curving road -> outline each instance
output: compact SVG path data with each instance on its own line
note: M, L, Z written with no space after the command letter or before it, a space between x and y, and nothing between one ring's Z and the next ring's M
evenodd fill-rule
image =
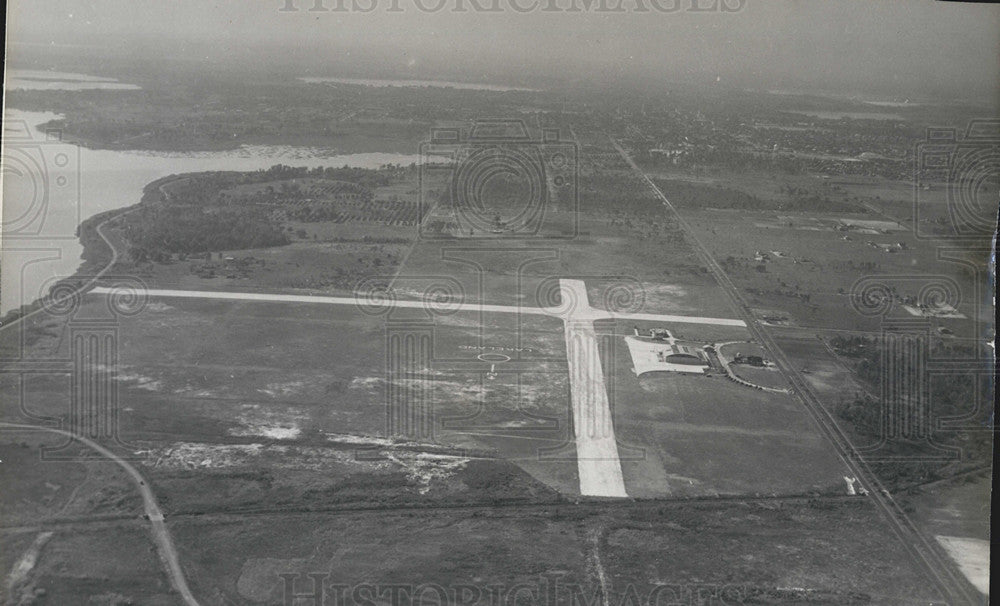
M199 606L198 602L189 589L174 546L164 522L164 516L150 488L136 468L114 453L88 438L64 430L41 426L22 424L0 423L0 428L45 431L62 435L78 441L116 463L126 471L136 485L143 499L145 514L151 522L151 532L161 560L172 585L188 606Z
M92 287L113 268L120 259L121 253L114 245L111 240L103 231L104 227L113 220L131 213L139 209L139 205L107 218L96 227L95 231L105 242L111 251L112 256L107 265L84 284L76 288L71 292L50 301L48 305L43 302L39 303L37 308L12 320L5 324L0 325L0 331L3 331L41 313L47 309L59 306L62 302L79 296ZM43 297L38 301L43 301L47 297Z

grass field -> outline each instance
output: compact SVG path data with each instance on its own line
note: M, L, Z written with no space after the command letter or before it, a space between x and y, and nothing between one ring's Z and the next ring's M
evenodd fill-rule
M637 378L631 370L629 351L619 339L606 344L605 356L614 358L612 395L618 441L633 455L623 464L628 492L635 496L681 496L731 494L841 494L843 467L793 396L760 391L732 382L719 372L710 376L675 373L651 373ZM677 326L686 339L704 342L734 341L746 335L742 329L715 327ZM620 324L618 334L629 334L627 327Z
M145 528L137 522L107 528L83 526L56 531L40 552L38 561L32 571L29 584L20 588L19 595L33 595L33 599L16 603L41 604L78 604L81 596L87 596L90 604L107 604L140 603L155 606L169 606L177 603L164 574ZM4 536L5 545L16 546L15 542L8 543L9 537Z
M892 535L878 528L877 512L865 501L826 503L799 501L784 503L753 503L587 509L553 506L536 510L495 509L466 512L416 512L268 517L239 520L193 519L174 522L179 542L191 569L195 590L217 602L280 604L285 584L280 574L293 574L295 592L311 590L309 573L318 573L330 592L343 591L344 603L358 603L396 584L412 596L438 584L452 600L460 585L471 587L468 603L487 604L491 596L520 603L549 593L554 604L570 604L593 599L603 577L606 594L616 604L634 593L643 603L658 585L663 600L675 592L726 592L732 603L905 604L934 599L917 576L900 564L902 555ZM454 536L470 537L468 541L454 542Z
M795 215L769 212L696 211L683 211L702 243L706 245L741 290L752 307L782 311L794 324L837 329L876 330L880 318L860 315L851 304L852 286L862 278L870 278L891 288L901 297L917 297L923 285L929 282L954 281L958 311L965 316L987 321L991 310L976 299L973 275L962 264L970 259L951 260L939 259L937 247L915 238L909 231L895 231L889 234L867 234L833 229L830 222L817 222L814 214ZM959 319L938 318L935 323L961 336L970 336L970 324ZM913 317L898 305L892 315L898 317ZM858 215L854 219L864 221L882 218ZM755 260L761 252L769 258L764 261ZM892 252L885 252L876 245L892 248ZM901 242L905 248L895 248Z
M5 547L0 552L0 564L4 571L11 571L17 561L26 556L34 541L43 538L33 563L20 577L22 581L11 587L6 580L0 589L2 603L45 604L79 604L79 596L92 596L95 604L115 604L115 596L127 595L143 604L168 605L176 603L159 563L141 516L141 500L117 465L99 459L85 462L42 460L41 447L56 448L65 440L34 431L4 429L0 434L0 480L4 488L0 493L0 539ZM100 517L123 518L112 528L102 527L100 521L90 525L85 522L96 514ZM52 520L64 521L50 528L48 540L42 537L42 529ZM58 451L64 456L71 451ZM84 523L71 523L82 518Z
M127 441L163 443L141 448L163 468L215 468L214 458L245 457L240 467L267 466L274 453L245 452L248 446L262 444L303 445L316 450L295 452L309 462L304 469L326 464L334 475L406 473L406 465L377 465L353 459L343 437L376 447L378 439L394 438L414 443L414 449L438 445L513 462L539 481L564 494L577 493L563 332L559 319L515 314L458 314L433 318L418 310L393 311L389 316L369 316L352 306L345 306L155 298L141 314L121 322L119 371L122 434ZM621 335L631 334L632 323L620 320L606 346L615 348L605 369L629 492L636 496L828 492L839 480L839 467L792 398L756 391L717 377L662 375L636 379ZM426 334L433 340L429 355L414 366L394 367L385 347L390 335ZM410 398L427 398L427 426L392 436L387 415L397 403L407 407ZM746 338L743 329L697 325L670 326L681 338L708 343ZM213 456L210 449L173 452L188 462L171 463L170 443L221 442L234 451ZM63 386L60 379L36 378L30 391L55 393ZM511 352L493 370L476 356L490 350ZM663 300L679 289L663 286L655 290ZM656 311L684 311L684 306L661 304ZM86 306L100 306L99 296L88 297ZM245 500L236 481L234 500ZM59 414L54 406L35 413Z

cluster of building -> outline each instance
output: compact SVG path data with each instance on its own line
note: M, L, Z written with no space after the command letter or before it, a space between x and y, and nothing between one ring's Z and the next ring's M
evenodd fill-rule
M734 364L743 364L758 367L767 367L770 363L761 356L755 355L744 355L738 352L732 362Z
M765 369L775 369L774 363L764 357L761 352L755 350L750 352L736 352L732 359L726 359L716 349L716 345L680 341L668 328L655 328L642 332L635 326L633 335L625 337L633 363L633 372L638 376L651 372L663 371L684 373L703 374L709 373L713 368L738 382L754 388L775 391L786 391L785 389L771 388L757 385L737 376L731 366L742 365ZM719 345L734 345L732 342Z
M656 328L648 330L648 336L642 336L636 326L633 336L625 339L630 351L634 366L634 371L637 376L654 371L667 371L702 374L712 368L705 349L692 344L679 342L669 330L664 328Z

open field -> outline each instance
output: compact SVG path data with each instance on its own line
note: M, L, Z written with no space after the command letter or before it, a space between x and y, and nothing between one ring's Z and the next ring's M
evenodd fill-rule
M795 222L816 221L813 217L781 216L766 212L748 214L719 211L701 211L688 215L691 225L744 293L753 307L765 310L779 310L787 323L827 328L870 330L877 328L878 317L860 315L851 302L852 287L863 278L869 277L894 289L900 299L917 298L924 283L937 280L951 293L961 315L987 321L989 310L977 298L972 274L963 268L964 260L953 262L938 259L936 249L917 240L910 234L899 231L889 234L868 235L834 229L832 221L813 229L800 229ZM934 323L959 336L969 336L970 324L959 318L938 317ZM892 314L897 317L913 317L900 303Z
M174 527L192 569L196 591L221 602L225 598L243 603L272 603L280 600L285 586L281 574L293 575L295 592L309 591L310 573L317 573L332 593L343 584L347 603L356 603L394 583L412 592L439 584L450 596L458 589L455 579L483 594L472 603L486 603L489 587L505 596L520 584L525 594L543 591L546 576L556 604L569 604L582 598L591 599L605 577L605 590L616 603L632 591L643 598L661 584L660 595L667 591L728 591L741 603L768 598L779 602L904 604L934 598L907 569L897 567L900 555L889 534L860 532L877 521L873 509L862 501L810 502L792 502L581 508L552 506L533 510L490 509L470 512L350 514L334 516L300 515L231 521L225 518L178 520ZM473 543L454 544L456 533L476 538ZM752 547L754 558L741 557L741 546ZM239 557L222 557L228 548Z
M87 596L97 604L118 604L127 599L154 606L170 606L178 602L160 568L160 564L145 529L139 523L131 524L118 524L110 533L108 528L67 528L54 534L41 551L39 559L31 573L30 585L22 590L34 595L34 603L70 604L78 602L80 596ZM5 546L9 536L4 532Z
M288 452L304 459L303 470L324 464L332 473L420 476L410 468L422 464L430 479L410 492L434 488L435 472L445 478L466 463L460 455L465 451L512 462L554 490L570 495L577 492L566 377L566 353L558 320L516 314L458 315L441 317L427 326L425 312L392 311L388 318L366 315L355 307L263 302L212 301L155 297L143 313L122 323L118 383L123 392L122 429L126 440L146 442L175 436L175 447L141 447L148 464L169 474L182 469L268 469L277 453ZM635 378L621 336L630 332L630 322L621 319L610 335L599 329L610 364L605 370L629 493L635 496L830 492L837 490L839 468L833 459L824 458L818 433L811 438L804 416L797 429L788 429L788 415L796 406L790 398L762 394L722 378L676 376ZM350 456L357 445L376 447L390 439L392 393L426 396L434 406L415 438L398 445L418 450L441 446L453 449L442 462L370 461ZM386 338L395 332L431 331L429 356L416 367L387 367ZM674 332L687 339L710 343L744 338L746 333L739 328L681 324ZM265 473L235 479L230 505L253 503L253 494L265 501L273 479ZM488 365L475 356L485 349L517 352L490 377ZM30 387L34 393L59 390L59 384L39 378ZM100 295L89 297L81 313L100 306ZM780 460L798 460L795 470L777 465ZM222 442L216 452L195 442ZM809 453L786 459L788 447ZM289 444L274 451L260 443ZM756 449L768 464L745 453ZM185 428L196 418L197 432ZM817 468L800 465L815 458ZM755 479L753 469L767 472ZM34 410L54 415L59 410ZM174 502L167 492L166 507Z
M10 571L17 559L20 572L7 578L2 589L6 603L73 603L79 595L105 596L108 601L123 592L150 604L175 604L170 587L161 570L158 557L141 517L142 501L123 471L113 463L91 456L87 462L52 460L52 456L86 454L89 449L73 447L60 449L66 438L39 432L4 428L0 433L0 480L5 488L0 494L0 511L4 520L0 533L4 541L3 559L4 569ZM97 517L124 519L120 527L111 533L99 528L59 526L59 520L93 519ZM48 461L41 458L41 448L50 449ZM51 523L49 532L40 532Z
M597 577L605 575L608 592L651 591L657 583L698 583L748 596L768 595L830 604L869 600L904 603L921 594L893 541L871 534L880 524L865 501L842 500L838 466L795 404L715 377L664 376L635 380L620 336L607 371L627 489L632 496L695 496L812 493L835 499L828 505L782 504L684 505L684 501L623 516L607 509L576 512L563 499L577 493L560 321L509 314L483 320L463 313L435 319L432 362L445 370L423 374L445 429L425 440L394 440L383 434L386 383L395 377L370 372L384 362L385 334L394 324L351 307L154 298L140 315L122 322L120 379L123 433L164 506L193 591L211 603L227 599L261 604L281 598L281 574L335 571L330 581L417 584L467 578L472 585L512 585L555 572L590 596ZM54 542L43 551L38 578L53 592L102 592L102 585L74 585L52 568L72 545ZM554 503L536 513L420 513L421 508L440 504ZM731 542L736 527L743 541L773 545L758 561L695 569L710 553L742 551ZM525 372L486 378L487 366L471 355L487 344L491 351L508 351ZM710 342L742 338L746 332L736 327L679 326L686 339ZM321 522L306 513L234 520L233 512L332 510L346 512ZM146 595L149 604L162 598L123 579L134 573L128 568L105 582L124 596ZM413 514L351 514L350 507L417 507ZM631 321L596 325L601 336L629 334ZM491 547L456 548L449 539L457 530ZM103 296L87 296L80 314L99 316ZM797 532L808 533L808 551L783 549ZM37 378L31 393L58 393L59 384ZM38 408L48 398L36 397L28 403L34 413L59 414L58 408ZM649 548L661 552L663 540L673 545L670 557L649 559ZM696 530L701 540L684 548L685 536ZM66 341L50 335L48 341L56 351ZM421 315L392 317L404 326ZM73 531L74 540L90 540L88 533ZM630 459L635 445L647 458ZM559 457L540 456L540 444ZM843 528L857 528L862 542ZM892 568L864 563L897 562Z
M605 355L614 359L612 396L618 437L623 453L626 484L634 496L748 494L841 494L843 468L792 396L758 391L728 380L720 371L709 376L674 373L652 373L638 378L630 371L631 359L621 339L606 342ZM746 333L738 329L700 331L700 327L682 327L686 339L708 342L734 340Z

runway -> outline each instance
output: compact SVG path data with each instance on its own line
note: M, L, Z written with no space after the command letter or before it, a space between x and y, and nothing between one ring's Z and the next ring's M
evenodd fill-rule
M346 297L239 292L150 289L141 292L147 297L182 298L353 306L362 310L402 308L433 311L525 314L555 317L563 320L581 494L586 496L627 497L615 435L614 427L597 338L593 324L595 320L618 319L745 327L744 321L733 319L641 313L620 313L597 309L590 306L585 281L577 279L560 279L562 305L549 307L499 305L462 301L400 300L390 297L384 300L362 296ZM116 292L114 288L96 287L89 291L94 294L108 295Z
M492 304L464 301L437 301L405 300L370 301L361 295L353 297L341 297L314 295L188 290L162 289L147 289L141 292L150 297L229 300L339 305L349 305L361 308L372 307L435 310L466 312L508 313L564 317L570 312L560 307L542 307ZM588 307L572 311L574 317L593 320L612 319L699 324L740 327L746 327L745 322L739 319L648 313L616 312ZM88 293L99 294L111 294L118 291L107 287L94 287Z
M564 326L571 395L580 488L581 494L588 496L627 497L623 477L598 343L590 313L591 309L588 304L576 306L564 319ZM565 293L571 293L570 300L587 303L586 287L582 280L560 280L560 288Z

